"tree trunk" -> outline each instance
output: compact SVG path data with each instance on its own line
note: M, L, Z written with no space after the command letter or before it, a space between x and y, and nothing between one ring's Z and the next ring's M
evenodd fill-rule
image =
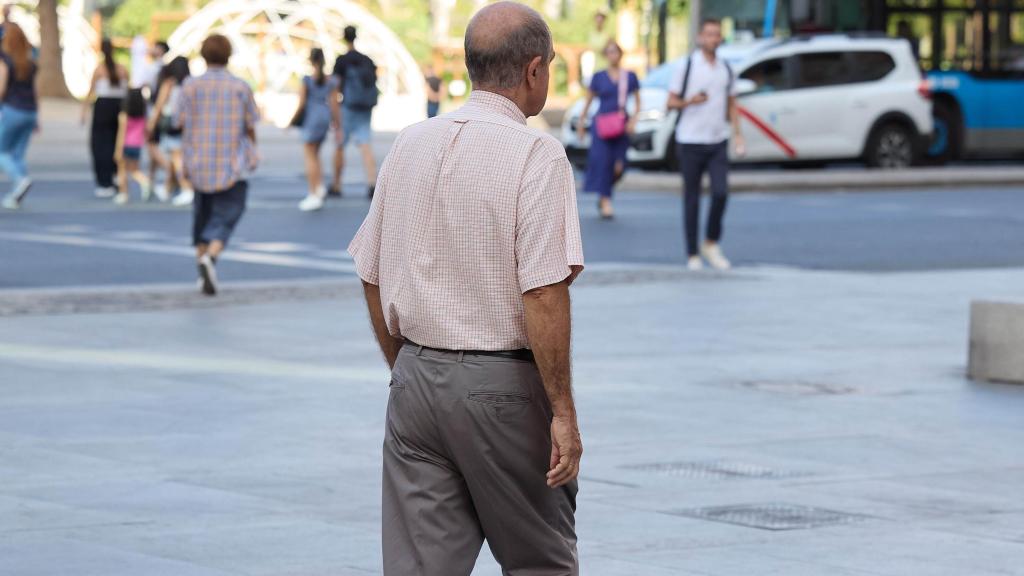
M72 98L71 94L66 85L62 65L62 56L57 9L57 0L38 0L38 11L40 30L38 93L42 97Z

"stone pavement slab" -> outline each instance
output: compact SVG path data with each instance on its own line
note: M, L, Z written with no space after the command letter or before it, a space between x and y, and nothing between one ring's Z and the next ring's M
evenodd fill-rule
M657 266L595 270L574 289L576 382L585 448L578 521L584 575L1012 575L1024 564L1024 388L965 379L969 301L1017 297L1024 282L1023 269L878 274L811 272L779 268L742 268L727 274L688 274ZM149 309L40 308L0 319L0 574L351 575L379 573L380 453L388 376L375 349L357 290L299 288L297 297L233 299L198 308L165 293L165 305ZM714 507L738 507L745 522L766 526L805 522L803 529L771 530L724 522ZM474 574L497 574L497 567L485 550Z

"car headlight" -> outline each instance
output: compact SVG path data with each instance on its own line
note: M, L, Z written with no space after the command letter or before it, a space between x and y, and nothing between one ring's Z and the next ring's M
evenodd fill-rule
M640 112L637 116L637 121L659 121L665 118L665 113L663 110L655 109L649 109Z

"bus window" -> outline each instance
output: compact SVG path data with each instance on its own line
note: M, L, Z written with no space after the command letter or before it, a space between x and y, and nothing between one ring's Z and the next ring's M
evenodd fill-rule
M933 43L932 20L930 16L919 14L905 14L891 20L886 31L889 36L906 39L910 43L912 51L918 60L921 67L925 69L932 69L934 61L935 47Z
M1003 10L993 11L989 17L989 28L991 36L990 53L988 65L990 70L1003 72L1013 76L1024 76L1024 12L1010 12L1008 5Z

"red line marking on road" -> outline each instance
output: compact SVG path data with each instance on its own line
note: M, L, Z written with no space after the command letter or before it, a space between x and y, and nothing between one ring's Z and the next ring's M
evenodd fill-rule
M779 134L770 126L751 112L742 106L737 106L738 112L766 135L771 140L782 149L785 154L791 158L795 158L797 155L796 150L786 142L784 138Z

